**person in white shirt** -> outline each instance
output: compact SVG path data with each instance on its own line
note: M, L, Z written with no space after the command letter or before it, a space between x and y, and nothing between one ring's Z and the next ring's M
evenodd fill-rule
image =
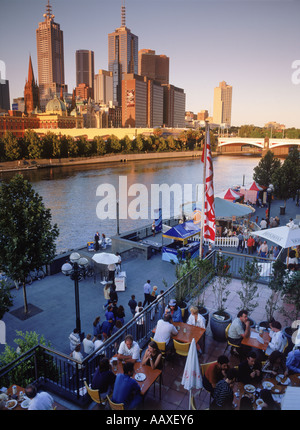
M80 345L80 338L79 331L76 327L71 334L69 336L70 346L70 350L73 352L75 348L79 343Z
M102 334L98 334L96 340L94 342L94 350L96 350L102 346L104 342L103 342L102 338ZM100 354L100 350L101 351L100 349L96 354L96 355Z
M197 308L193 306L191 306L190 309L190 314L187 321L187 324L191 325L205 329L205 318L200 314L199 313Z
M50 395L46 392L41 392L37 393L37 390L36 386L32 385L28 385L25 390L25 393L28 398L31 399L29 405L28 410L49 410L53 409L53 405L54 401L51 395Z
M70 355L73 359L81 363L83 360L84 359L82 353L80 352L81 350L81 344L78 344L75 348L75 349ZM78 369L80 369L83 367L80 365L78 365Z
M273 351L277 350L282 353L285 345L285 338L281 330L282 327L279 321L274 321L270 323L270 332L269 334L271 338L271 340L267 348L265 353L266 355L270 355Z
M170 313L168 313L164 315L163 319L162 319L158 321L154 337L153 339L158 342L165 342L166 344L166 350L170 350L173 346L173 340L171 336L176 334L177 336L178 332L175 326L171 323L172 321L172 317Z
M129 361L135 363L135 362L140 360L140 349L138 343L134 341L132 335L128 334L125 338L121 343L117 354L117 358L120 360L125 361Z
M91 339L91 334L87 334L85 339L83 341L83 345L84 353L86 353L88 355L92 353L94 351L95 347L95 346L92 340Z
M262 229L266 229L267 227L267 223L265 219L263 217L260 223L261 230Z

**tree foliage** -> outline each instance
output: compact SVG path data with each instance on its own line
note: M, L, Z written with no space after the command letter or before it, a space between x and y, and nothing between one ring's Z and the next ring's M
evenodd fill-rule
M258 183L259 185L267 187L272 183L272 179L273 175L275 172L280 166L280 160L274 157L274 153L273 152L269 150L264 157L262 157L258 164L253 170L254 170L253 177L254 181Z
M2 182L0 190L0 265L8 276L15 281L21 280L24 290L25 308L25 312L27 312L25 281L27 275L33 270L51 262L55 256L56 245L55 241L59 234L57 225L51 226L51 214L50 209L46 209L41 197L34 190L29 182L22 177L24 176L16 174L8 183Z
M10 287L6 281L2 280L0 282L0 320L2 319L5 313L9 311L10 308L13 304L13 299L11 294Z

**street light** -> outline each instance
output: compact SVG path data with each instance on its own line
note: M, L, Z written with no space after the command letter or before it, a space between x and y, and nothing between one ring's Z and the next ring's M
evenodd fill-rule
M88 265L88 261L86 257L82 257L77 253L75 252L70 255L70 262L63 264L61 269L63 274L70 277L74 281L75 293L75 299L76 321L76 326L81 336L80 306L79 305L79 280L81 280L83 275L85 277L86 268Z
M270 214L271 206L272 196L274 191L274 187L271 183L267 189L267 193L268 209L268 221L267 219L268 226L269 228L270 222Z

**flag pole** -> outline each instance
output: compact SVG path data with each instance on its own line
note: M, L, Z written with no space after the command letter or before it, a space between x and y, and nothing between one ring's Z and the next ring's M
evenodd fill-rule
M205 205L205 201L206 181L206 172L207 152L207 141L208 123L209 122L205 121L205 138L203 152L202 159L204 164L203 165L203 189L202 202L201 223L200 241L199 258L202 259L203 242L204 228L204 221Z

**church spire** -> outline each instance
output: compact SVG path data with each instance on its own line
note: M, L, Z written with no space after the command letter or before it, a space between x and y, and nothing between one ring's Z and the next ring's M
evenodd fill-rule
M28 82L30 83L34 83L34 75L32 63L31 56L30 54L29 59L28 76Z

